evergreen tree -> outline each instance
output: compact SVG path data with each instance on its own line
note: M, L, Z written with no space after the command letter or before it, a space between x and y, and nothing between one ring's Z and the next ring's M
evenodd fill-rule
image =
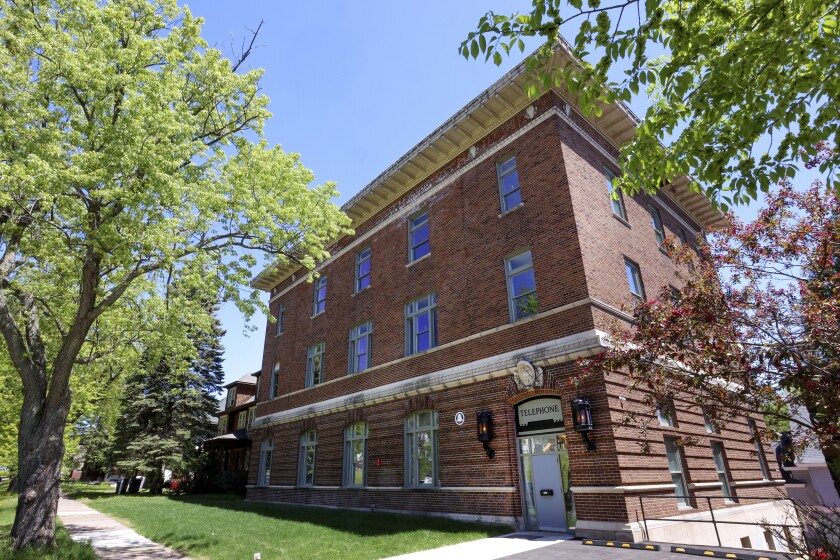
M119 469L129 474L143 474L149 477L148 485L152 492L161 492L164 468L171 469L176 477L187 476L195 469L200 442L212 436L214 432L212 418L217 409L223 378L221 337L225 334L215 314L217 306L206 309L211 319L208 327L189 330L194 352L188 357L163 349L148 348L140 367L128 376L112 450L112 459Z

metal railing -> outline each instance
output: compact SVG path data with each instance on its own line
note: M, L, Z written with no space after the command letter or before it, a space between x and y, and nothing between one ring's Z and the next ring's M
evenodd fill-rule
M690 495L686 496L672 495L638 495L639 503L643 523L645 540L650 540L650 536L647 521L667 521L683 523L709 523L713 525L717 541L717 546L722 547L718 525L742 525L768 527L776 527L786 529L799 529L798 525L765 523L742 521L732 521L716 520L715 511L712 507L711 500L726 500L730 502L738 502L746 500L758 500L790 503L789 499L779 496L770 497L766 496L757 497L753 496L737 496L733 495L727 496L723 495L717 496L696 496ZM687 500L687 503L695 503L699 500L705 500L711 519L682 519L673 517L667 518L661 518L647 517L644 508L644 499L652 499ZM699 514L705 511L698 509ZM726 511L725 508L719 511Z

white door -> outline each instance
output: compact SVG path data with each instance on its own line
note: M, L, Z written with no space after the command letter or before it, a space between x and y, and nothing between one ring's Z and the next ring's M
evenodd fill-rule
M535 502L539 526L539 530L552 531L567 531L566 512L562 487L560 462L557 454L546 454L544 455L531 455Z

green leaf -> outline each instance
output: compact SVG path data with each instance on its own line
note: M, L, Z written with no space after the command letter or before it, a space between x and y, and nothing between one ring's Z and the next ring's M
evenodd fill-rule
M478 43L474 38L471 42L470 49L471 56L474 58L477 58L479 53L479 47Z
M493 54L493 61L496 66L502 65L501 64L503 59L501 54L497 51L496 50Z

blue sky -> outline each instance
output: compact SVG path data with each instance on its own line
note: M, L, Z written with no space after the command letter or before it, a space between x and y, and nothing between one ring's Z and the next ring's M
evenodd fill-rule
M250 65L266 70L262 82L263 92L270 97L273 115L264 132L269 141L302 155L302 163L314 171L317 182L336 181L341 194L338 204L345 202L439 125L523 58L518 55L498 66L463 59L456 48L488 8L504 13L527 9L530 3L492 0L427 1L422 3L374 1L358 2L300 2L203 0L186 3L194 15L205 17L204 38L227 55L240 50L251 29L264 21ZM242 316L234 306L226 305L219 314L227 334L224 340L226 381L261 368L265 318L256 315L250 323L257 328L246 337Z

